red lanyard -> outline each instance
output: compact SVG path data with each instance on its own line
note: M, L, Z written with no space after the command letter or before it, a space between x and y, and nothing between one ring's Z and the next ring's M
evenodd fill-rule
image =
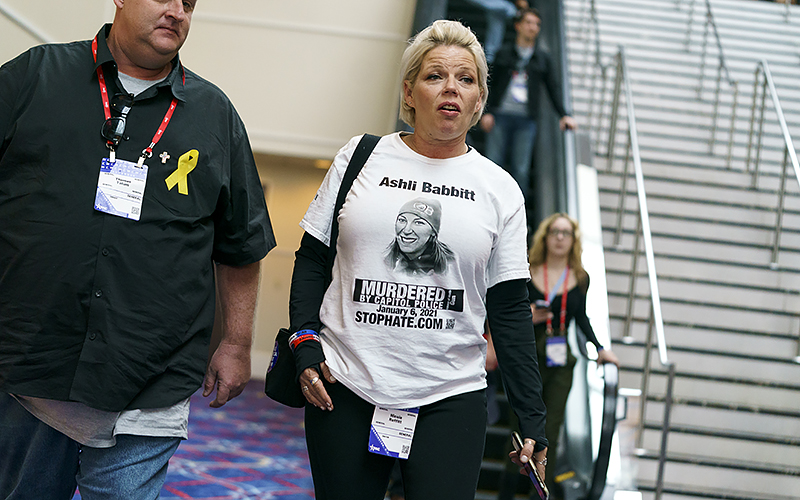
M177 98L173 97L170 106L151 141L150 145L143 150L137 166L141 167L144 161L152 156L152 150L161 138L169 123L178 102ZM111 117L109 100L104 75L102 70L102 66L98 66L97 72L104 112L105 119L107 120ZM97 36L92 41L92 49L94 62L97 63ZM113 155L114 147L112 141L106 142ZM183 84L185 84L185 73L181 65L182 77Z
M567 289L569 278L569 268L568 264L565 270L566 275L563 281L563 287L561 300L560 321L560 331L563 336L566 329L566 320ZM547 264L543 262L545 296L547 296L550 292L548 284L548 275ZM552 335L553 330L552 327L552 318L548 317L546 321L546 331L548 335Z

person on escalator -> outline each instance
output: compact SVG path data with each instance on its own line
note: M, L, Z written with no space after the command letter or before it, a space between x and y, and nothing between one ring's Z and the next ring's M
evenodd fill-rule
M586 313L586 302L589 277L582 265L581 256L582 250L581 235L578 222L565 213L555 213L541 222L534 235L529 257L531 280L527 285L531 304L539 365L543 383L543 396L547 410L546 435L551 451L546 468L546 480L553 499L561 497L555 487L556 453L561 425L564 420L567 398L572 385L574 367L577 360L568 347L566 339L566 328L574 319L588 341L597 348L597 364L612 363L619 366L618 358L611 350L602 346L595 335Z
M528 202L530 191L531 167L540 111L540 93L545 91L554 109L560 118L559 123L561 130L576 130L578 123L568 112L564 105L560 80L552 58L542 45L537 42L542 26L542 19L538 10L529 8L519 10L514 19L515 39L500 48L490 70L489 78L490 88L486 111L480 119L479 126L486 134L485 156L508 171L518 183Z

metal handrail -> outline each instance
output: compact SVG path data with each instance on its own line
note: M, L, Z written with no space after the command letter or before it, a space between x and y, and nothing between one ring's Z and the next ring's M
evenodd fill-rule
M718 126L720 95L723 72L726 81L732 90L733 94L726 161L727 168L731 167L736 117L739 92L739 82L733 79L725 59L724 51L711 6L710 0L705 0L706 12L706 20L704 26L700 65L700 75L697 89L698 99L702 99L704 87L706 60L708 49L708 37L709 31L713 33L718 53L718 64L714 95L714 103L711 134L709 141L709 154L713 154L715 145ZM687 24L687 29L685 42L686 50L689 51L691 38L695 4L695 0L691 0ZM679 7L680 1L675 6Z
M13 23L28 33L40 43L52 43L53 39L42 32L9 7L4 2L0 2L0 13L10 20Z
M604 116L604 109L607 80L607 71L613 66L610 64L603 64L599 31L599 23L595 0L589 0L589 8L588 15L584 15L584 18L588 18L589 27L584 31L586 34L586 42L584 54L584 60L587 66L592 70L587 117L587 121L590 134L593 134L596 139L595 150L599 155L600 147L600 130ZM601 83L600 94L597 101L599 103L596 126L593 124L597 78L599 75ZM594 64L589 66L591 47L589 39L591 37L594 44ZM606 151L607 156L610 151Z
M613 437L616 431L617 417L617 406L619 390L619 368L612 363L602 364L604 373L603 406L603 412L597 459L594 464L592 480L587 497L588 500L600 500L606 485L606 479L610 462L610 455L613 444Z
M620 45L617 55L616 75L609 141L609 170L614 160L614 148L620 99L624 91L626 104L628 127L628 144L620 194L620 206L614 243L619 246L622 210L627 190L626 186L629 158L633 159L639 206L638 222L634 245L633 266L629 288L628 307L624 330L624 338L630 338L630 328L633 316L633 303L635 299L635 287L639 254L640 239L643 235L650 290L651 307L643 370L639 425L637 440L637 447L642 448L645 407L649 395L650 355L653 339L653 329L655 329L660 364L668 369L667 391L665 397L663 424L656 482L655 500L660 500L662 495L667 445L674 390L675 363L670 361L668 356L655 263L653 245L646 197L633 98L624 47Z
M777 268L780 249L780 241L782 229L786 184L786 162L790 160L797 180L800 186L800 165L779 99L775 85L766 59L762 59L757 65L754 78L753 102L751 113L749 139L745 167L749 173L753 146L753 134L754 130L757 98L760 90L761 96L758 141L753 172L752 188L757 188L758 176L763 136L765 101L768 89L781 131L784 142L784 155L781 167L781 176L779 193L779 204L777 213L771 260L771 267ZM797 356L800 357L800 340L798 344ZM764 78L762 84L758 83L762 74Z

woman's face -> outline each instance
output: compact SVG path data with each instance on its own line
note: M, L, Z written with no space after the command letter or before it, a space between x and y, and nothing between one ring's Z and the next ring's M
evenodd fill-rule
M567 219L563 217L559 217L552 222L547 233L546 240L547 251L550 256L562 257L567 255L571 252L574 241L574 229L571 222Z
M410 258L415 258L422 254L427 243L434 232L433 228L426 220L411 213L400 213L397 218L395 224L396 240L401 250Z
M464 140L474 115L482 108L481 93L478 82L478 70L472 53L463 47L453 46L439 46L428 52L423 59L418 76L415 82L404 81L404 88L406 103L415 110L415 134L421 135L423 139L436 142Z

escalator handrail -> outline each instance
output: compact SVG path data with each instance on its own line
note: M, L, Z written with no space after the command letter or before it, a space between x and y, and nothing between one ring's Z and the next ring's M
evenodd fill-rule
M613 437L616 429L617 417L617 401L619 386L619 370L617 366L611 363L603 364L604 371L604 398L601 431L597 457L595 461L591 485L589 491L588 500L599 500L605 488L611 453Z

